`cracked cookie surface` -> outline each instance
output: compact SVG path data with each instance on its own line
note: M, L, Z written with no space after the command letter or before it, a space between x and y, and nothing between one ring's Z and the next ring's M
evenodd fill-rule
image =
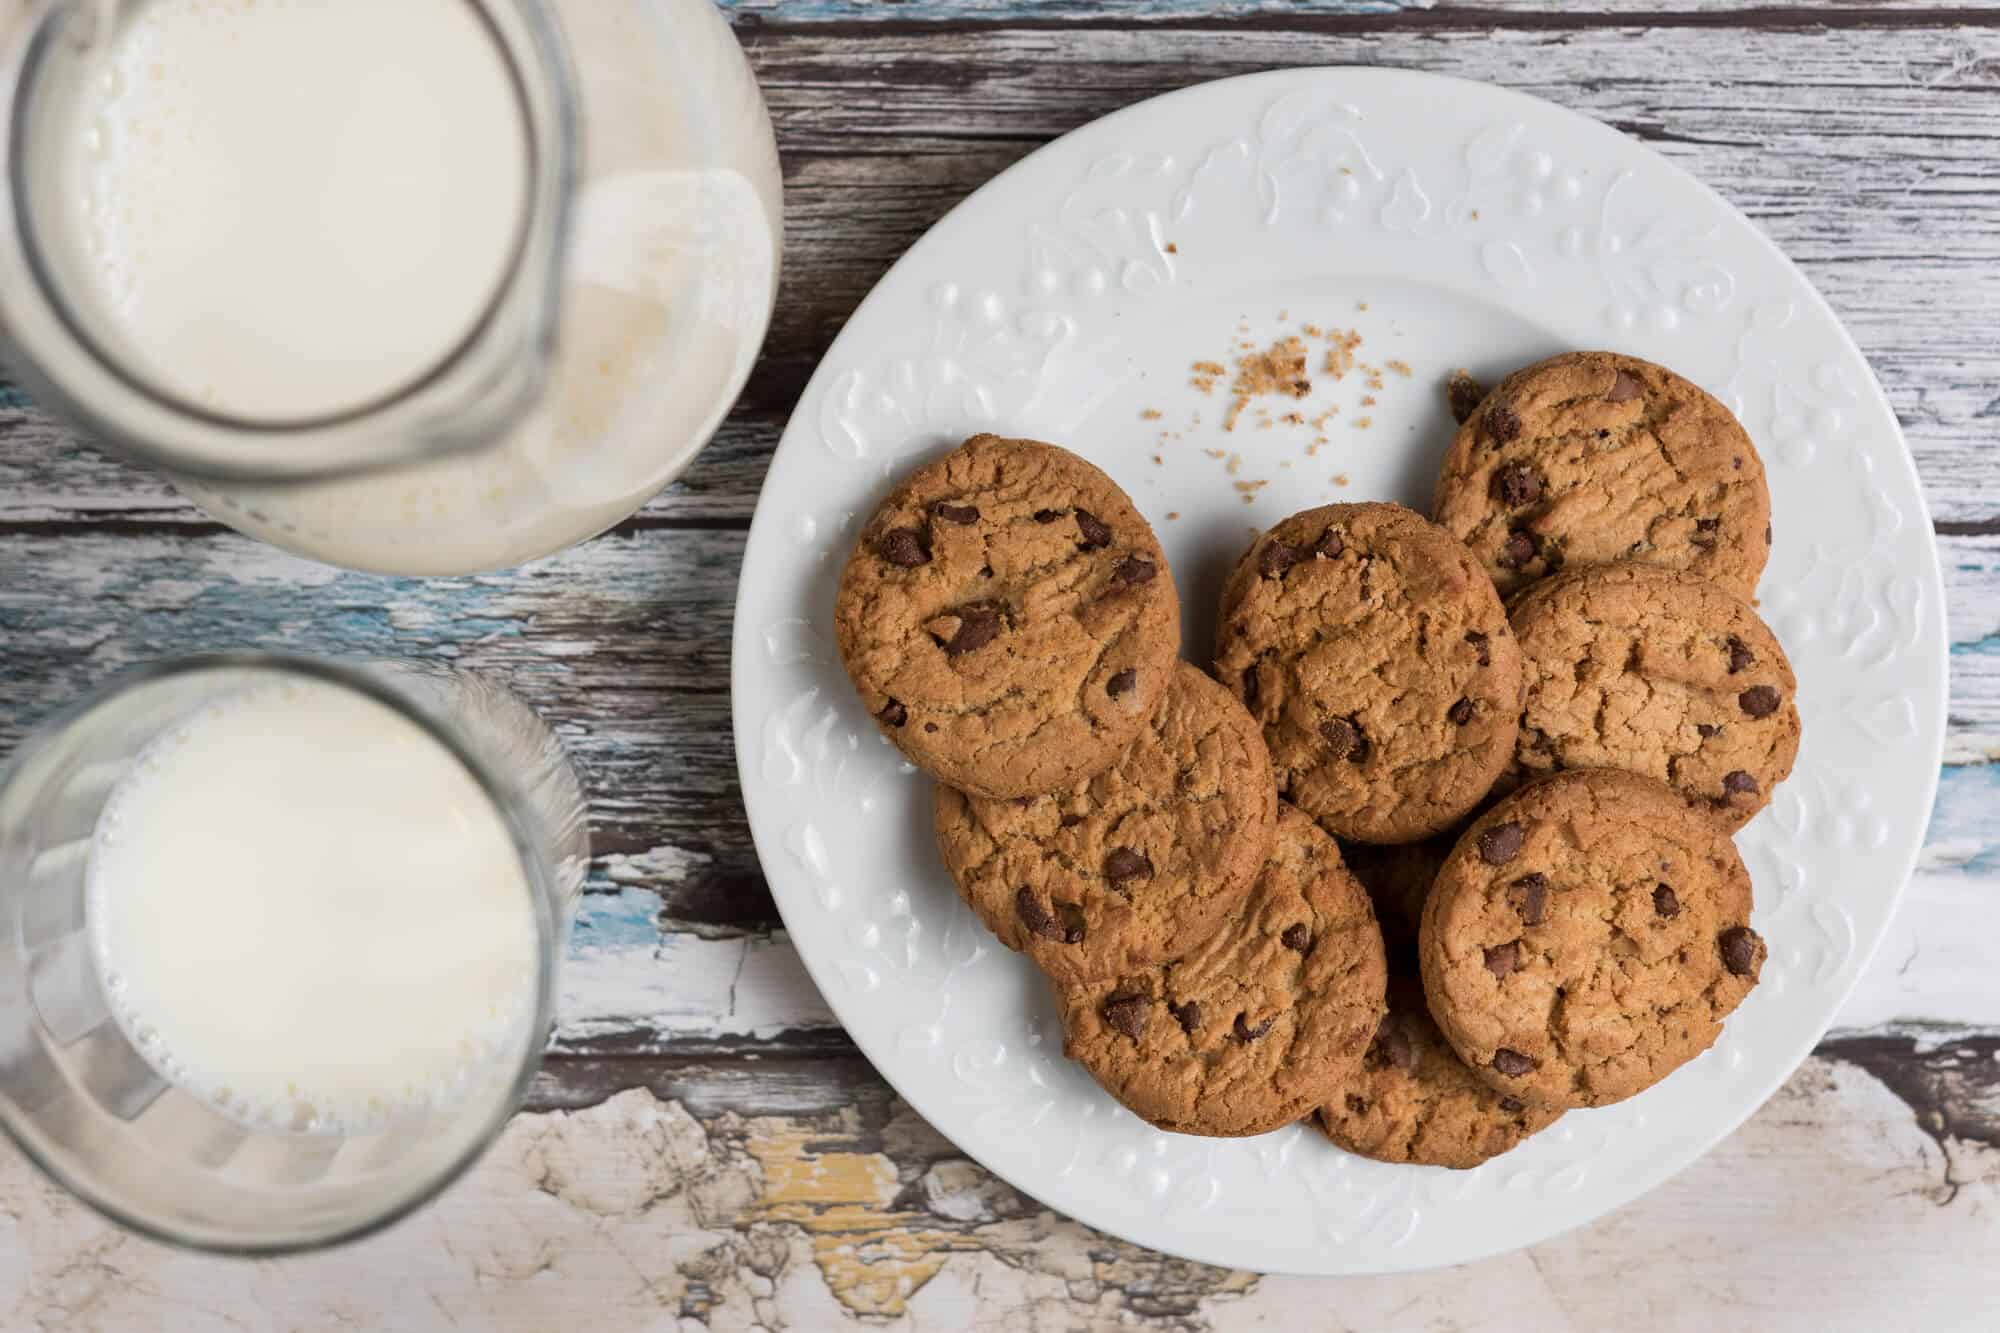
M1165 556L1150 526L1111 478L1078 456L1048 444L980 435L904 479L865 526L845 567L834 610L835 643L851 680L881 731L910 761L953 787L993 798L1054 791L1109 765L1142 728L1169 686L1179 646L1179 603Z
M1429 1014L1412 959L1403 959L1404 972L1392 957L1388 1012L1356 1071L1340 1093L1319 1110L1321 1130L1340 1148L1380 1161L1469 1169L1505 1152L1559 1119L1563 1111L1536 1106L1487 1086L1460 1060Z
M1504 595L1557 571L1631 560L1685 570L1721 584L1745 599L1752 598L1770 547L1770 500L1763 466L1748 436L1726 407L1691 382L1653 363L1604 351L1562 354L1516 372L1496 386L1458 430L1441 470L1432 513L1436 521L1468 545Z
M1648 1088L1714 1043L1726 1018L1755 985L1768 950L1749 924L1752 900L1749 876L1730 838L1713 819L1689 809L1676 793L1653 780L1611 769L1560 773L1524 788L1475 819L1454 849L1430 892L1419 938L1420 969L1432 1016L1460 1057L1486 1085L1530 1105L1557 1108L1607 1105Z
M1055 989L1065 1029L1065 1052L1131 1111L1163 1130L1211 1136L1239 1136L1267 1132L1303 1118L1328 1099L1352 1075L1385 1013L1385 962L1381 935L1365 892L1343 867L1336 843L1299 811L1280 803L1273 849L1244 907L1214 936L1182 960L1097 983Z
M1659 567L1625 564L1544 579L1515 600L1510 616L1522 653L1526 689L1516 764L1526 778L1563 769L1616 768L1661 780L1733 832L1764 808L1792 768L1801 738L1794 674L1775 636L1747 603L1705 580Z
M1181 957L1210 936L1247 897L1271 848L1277 803L1267 752L1255 723L1229 693L1193 666L1178 664L1167 695L1136 741L1109 767L1061 792L1038 797L1000 800L972 797L940 785L934 796L935 833L945 863L967 904L1007 947L1026 953L1057 982L1081 983Z
M1518 652L1496 590L1461 543L1401 505L1368 503L1326 506L1294 515L1257 539L1233 573L1222 596L1216 671L1262 725L1281 793L1339 837L1371 842L1408 842L1443 830L1476 806L1512 758L1518 726L1520 675Z

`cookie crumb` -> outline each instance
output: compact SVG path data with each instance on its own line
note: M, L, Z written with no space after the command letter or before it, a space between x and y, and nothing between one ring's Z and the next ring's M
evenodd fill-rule
M1390 370L1405 378L1410 378L1413 374L1411 367L1405 362L1399 359L1387 361L1386 367Z
M1350 484L1350 480L1347 474L1343 473L1337 473L1332 479L1334 484L1339 487L1345 487Z
M1172 242L1168 242L1165 247L1165 253L1172 255L1179 253L1177 244Z
M1140 414L1140 420L1153 421L1162 419L1163 413L1157 409L1153 409L1149 408L1144 410Z
M1372 417L1365 416L1356 419L1353 424L1356 429L1369 429L1372 425Z
M1167 520L1171 521L1178 520L1181 516L1179 511L1169 511L1166 515Z

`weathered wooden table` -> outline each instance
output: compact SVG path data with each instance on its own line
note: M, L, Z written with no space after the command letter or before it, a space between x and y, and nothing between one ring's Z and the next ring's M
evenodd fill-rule
M1564 15L1518 0L1447 9L1377 0L1317 5L1278 0L737 0L736 19L778 123L789 194L787 269L774 332L744 402L686 478L609 537L512 574L419 582L339 574L279 555L210 524L154 477L85 449L15 393L0 400L0 751L39 715L120 668L164 655L240 644L444 656L503 674L565 734L587 775L600 850L565 980L560 1032L531 1106L485 1163L440 1204L375 1241L321 1258L246 1265L173 1253L110 1230L0 1149L0 1328L278 1328L1377 1327L1993 1327L2000 1301L2000 773L2000 462L1989 442L2000 417L2000 13L1924 3L1732 6L1719 0L1614 0ZM1498 82L1568 104L1648 141L1726 194L1803 265L1861 342L1900 415L1928 487L1952 597L1953 705L1942 791L1923 860L1892 935L1832 1036L1756 1119L1694 1169L1596 1226L1517 1255L1446 1273L1333 1283L1256 1277L1163 1259L1056 1217L978 1169L894 1098L834 1023L779 930L737 799L726 681L735 572L760 480L791 405L843 319L899 252L970 190L1050 137L1140 98L1223 74L1329 62L1409 65Z

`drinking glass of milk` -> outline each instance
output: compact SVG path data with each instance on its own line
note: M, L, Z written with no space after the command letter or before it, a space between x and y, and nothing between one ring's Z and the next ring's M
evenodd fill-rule
M510 566L572 545L624 520L674 477L714 432L746 380L772 313L780 251L781 185L771 125L747 62L710 0L22 0L0 7L8 170L0 213L0 338L22 383L107 448L156 465L219 521L314 559L388 574L448 574Z
M113 1219L158 1238L210 1250L267 1254L332 1244L392 1222L440 1192L489 1145L521 1101L550 1029L557 963L589 853L580 786L553 735L516 697L474 675L414 667L242 654L154 666L91 697L23 744L0 777L0 1127L55 1180Z

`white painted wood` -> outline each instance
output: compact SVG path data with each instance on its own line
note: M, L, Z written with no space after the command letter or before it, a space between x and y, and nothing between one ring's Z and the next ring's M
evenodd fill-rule
M1884 1328L1905 1319L1935 1330L1990 1328L1994 1272L2000 1265L2000 1149L1926 1133L1884 1085L1852 1066L1814 1059L1738 1134L1682 1176L1600 1224L1521 1253L1434 1274L1328 1282L1251 1276L1168 1261L1052 1215L965 1162L904 1108L874 1125L853 1112L697 1119L679 1105L636 1090L579 1113L521 1117L474 1173L433 1207L385 1235L328 1256L252 1264L209 1261L117 1234L15 1161L0 1162L0 1327L77 1329L628 1329L1263 1329L1346 1328L1763 1330L1772 1333Z
M443 654L506 674L578 750L602 849L568 969L556 1053L535 1094L540 1105L586 1106L621 1086L649 1085L587 1110L522 1117L490 1161L432 1211L354 1251L279 1264L227 1264L162 1250L107 1230L0 1148L0 1327L129 1330L235 1328L836 1328L1228 1328L1348 1327L1801 1329L1990 1327L2000 1244L2000 1103L1965 1067L1991 1058L2000 1015L1988 945L2000 927L2000 713L2000 475L1991 443L2000 412L2000 21L1923 0L1828 8L1782 2L1753 29L1728 21L1729 0L1608 0L1560 15L1523 0L1466 7L1353 0L732 0L781 130L790 203L786 284L771 342L745 402L689 474L619 535L520 572L423 584L335 575L217 533L158 479L93 454L0 391L0 751L38 714L121 665L224 643ZM1352 61L1420 66L1535 91L1642 135L1746 210L1810 273L1866 350L1904 422L1945 536L1953 641L1953 727L1940 807L1902 914L1827 1045L1743 1131L1674 1183L1593 1228L1526 1253L1448 1273L1330 1285L1223 1273L1146 1255L1052 1216L964 1161L886 1093L842 1039L775 923L736 804L723 679L740 532L791 401L848 310L921 230L984 180L1040 142L1119 106L1196 80L1271 66Z

